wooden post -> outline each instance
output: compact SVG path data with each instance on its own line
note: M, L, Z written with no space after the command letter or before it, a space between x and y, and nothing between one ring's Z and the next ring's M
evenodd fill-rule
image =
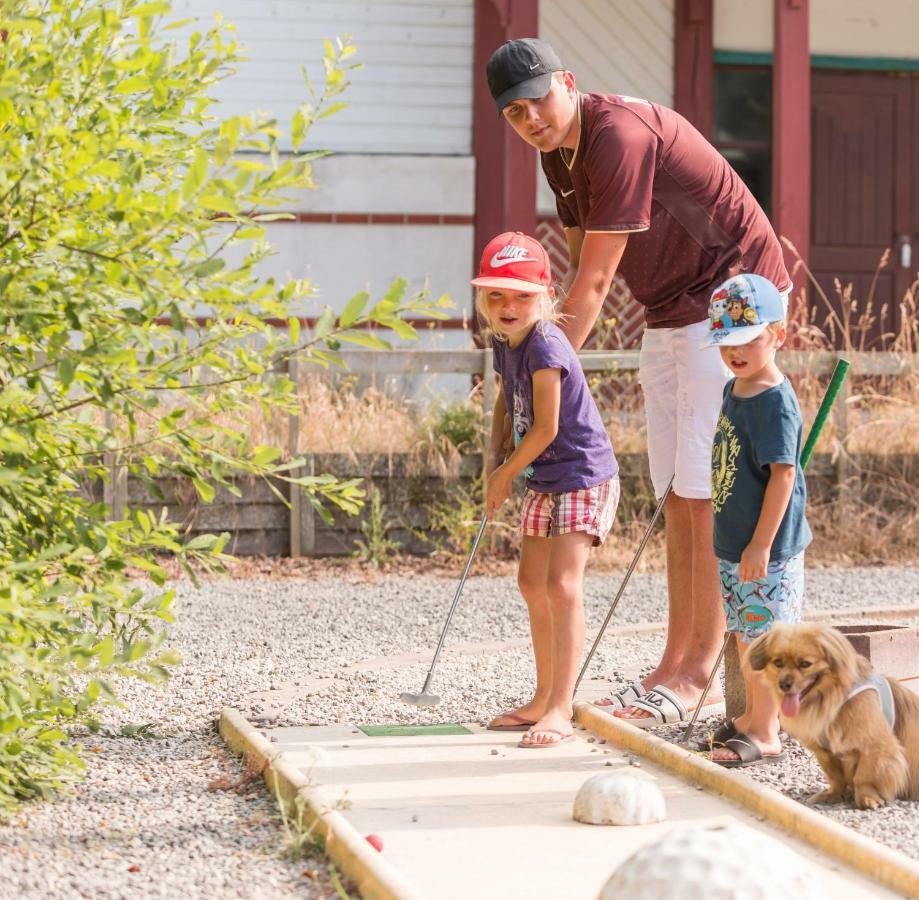
M293 383L297 406L296 411L289 416L288 435L288 445L289 459L295 459L299 453L299 404L300 394L299 371L299 361L294 353L288 359L288 376ZM290 503L289 521L290 555L293 559L302 555L301 516L302 489L296 485L290 485L289 499ZM302 466L290 471L293 477L300 477Z
M843 500L856 486L852 483L854 476L850 456L846 445L848 429L847 401L849 394L849 379L845 379L841 385L833 411L833 417L836 430L836 438L837 444L835 466L835 478L840 499ZM840 358L846 354L839 354ZM840 506L840 511L844 513Z
M791 240L806 265L809 257L810 223L811 127L811 105L808 12L808 0L774 0L774 32L773 79L771 220L777 235ZM795 256L783 246L787 268L790 274L795 262ZM798 288L807 287L806 273L801 269L796 275Z
M538 36L538 0L474 0L473 92L473 151L475 158L475 211L472 267L476 267L483 247L498 233L517 230L534 235L536 227L536 203L537 165L536 151L517 136L496 112L495 104L490 94L485 75L486 64L492 53L505 42L512 39ZM473 314L473 328L478 331L478 318Z
M119 454L114 451L106 451L103 458L104 464L108 471L108 476L103 485L103 502L109 506L111 521L119 521L124 518L127 502L127 468L120 461ZM115 427L114 415L110 410L106 410L104 417L105 426L110 434L114 433Z
M300 550L302 555L309 556L315 555L315 511L313 505L307 497L303 497L301 488L300 517L299 521L300 541ZM301 469L301 474L307 476L315 475L315 455L311 453L305 456L305 464Z
M726 717L728 721L736 718L743 714L746 702L745 687L741 671L739 651L736 639L732 637L725 650L724 659L724 689L726 712Z
M674 11L674 38L673 93L675 110L688 119L706 138L711 139L713 114L714 67L713 62L713 0L676 0Z

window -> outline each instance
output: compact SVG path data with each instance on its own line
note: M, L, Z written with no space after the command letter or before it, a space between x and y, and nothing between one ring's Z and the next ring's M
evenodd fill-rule
M740 176L768 215L770 214L771 184L771 68L755 66L716 65L714 76L714 144Z

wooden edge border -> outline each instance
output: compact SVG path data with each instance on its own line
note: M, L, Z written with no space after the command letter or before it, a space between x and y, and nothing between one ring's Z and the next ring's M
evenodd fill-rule
M261 770L267 787L280 803L301 807L308 824L313 826L324 847L326 854L357 888L364 900L421 900L422 895L406 881L402 874L367 842L344 816L330 805L320 791L236 710L225 706L220 713L219 731L227 745L246 759L247 763Z
M684 779L695 783L734 802L795 837L800 839L889 888L906 896L919 898L919 864L904 855L853 831L772 789L723 768L693 752L670 743L643 730L622 722L582 701L575 704L575 721L594 734L641 756Z

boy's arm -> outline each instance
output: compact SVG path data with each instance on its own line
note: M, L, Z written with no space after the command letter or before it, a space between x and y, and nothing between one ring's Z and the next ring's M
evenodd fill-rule
M747 582L766 577L771 547L786 511L794 489L796 466L790 464L770 463L770 474L756 528L750 542L742 553L738 572L741 582Z
M497 509L503 504L510 494L514 477L519 474L545 450L557 435L559 418L561 387L561 369L542 369L533 373L533 422L517 447L504 463L493 470L488 480L486 495L486 506L488 517L492 517ZM495 427L493 422L492 442L495 438Z

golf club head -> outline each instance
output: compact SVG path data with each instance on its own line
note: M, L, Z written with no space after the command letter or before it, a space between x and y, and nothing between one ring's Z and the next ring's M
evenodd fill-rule
M416 706L435 706L440 703L440 698L436 695L426 693L416 694L409 692L404 692L400 694L400 700L408 704Z

